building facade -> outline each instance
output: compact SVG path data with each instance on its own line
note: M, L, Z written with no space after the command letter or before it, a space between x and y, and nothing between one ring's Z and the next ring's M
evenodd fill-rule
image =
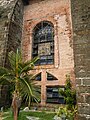
M37 75L37 81L36 79L37 84L41 87L41 105L45 105L47 102L56 103L60 103L64 102L62 100L57 93L55 95L54 90L59 87L63 88L65 84L66 76L68 74L70 74L73 84L75 84L74 75L74 67L73 48L72 30L71 15L71 10L70 1L68 0L54 0L56 1L50 0L31 0L28 5L26 5L24 9L23 28L23 33L22 46L23 56L24 60L32 59L34 57L39 56L40 60L36 63L35 68L32 72L36 75Z
M74 85L76 80L77 103L78 107L78 120L90 120L90 0L0 0L0 66L7 66L7 56L9 51L13 50L15 51L20 45L22 42L23 56L24 60L30 59L37 55L38 55L45 60L40 60L41 62L36 65L34 70L32 72L37 75L37 81L36 79L37 85L41 86L41 104L44 105L47 103L47 95L51 97L53 93L56 97L56 95L55 90L57 93L57 89L59 85L62 89L65 83L65 76L66 74L70 74L73 83ZM6 94L1 94L3 89L4 93L5 93L4 89L1 85L0 88L0 106L6 105L7 99ZM44 38L41 42L37 41L35 42L36 38L34 36L35 33L35 36L39 35L38 39L43 38L40 36L44 34ZM49 39L44 39L48 36L49 33L50 37L50 41L47 40ZM45 34L43 33L46 29L47 32ZM44 24L44 28L40 26ZM74 79L74 72L75 74L75 82ZM62 102L61 98L59 102ZM58 102L55 99L54 102ZM22 29L23 31L23 36L22 33ZM72 33L73 30L73 35ZM45 56L50 56L48 57Z

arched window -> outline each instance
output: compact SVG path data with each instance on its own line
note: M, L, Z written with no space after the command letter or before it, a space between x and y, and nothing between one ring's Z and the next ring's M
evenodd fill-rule
M54 28L52 24L53 23L51 23L47 21L43 21L41 22L35 26L33 33L33 42L32 51L33 49L32 53L32 57L34 57L39 56L40 58L40 59L37 63L37 65L44 65L53 64L54 62Z

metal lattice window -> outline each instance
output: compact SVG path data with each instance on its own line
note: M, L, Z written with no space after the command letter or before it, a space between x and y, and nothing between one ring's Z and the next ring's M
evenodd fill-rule
M57 86L51 87L53 86L48 86L46 90L47 94L47 98L46 102L49 103L61 104L65 104L65 101L63 96L61 94L60 96L59 89L62 89L64 91L65 88L62 86Z
M33 43L32 50L33 48L32 57L34 57L39 56L40 58L40 59L37 63L37 65L44 65L53 64L54 62L54 28L53 26L50 22L46 21L42 21L44 22L40 22L39 25L38 23L34 29L33 34Z

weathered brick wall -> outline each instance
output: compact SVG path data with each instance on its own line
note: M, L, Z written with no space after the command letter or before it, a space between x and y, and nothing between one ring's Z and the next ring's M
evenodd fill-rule
M90 0L71 0L72 11L72 15L73 31L74 46L74 50L75 66L76 82L77 93L78 111L79 115L78 116L78 120L90 120Z
M55 61L53 65L42 65L37 67L36 66L34 71L31 71L36 74L37 74L41 72L42 76L42 81L37 83L40 85L41 85L41 94L42 101L41 99L42 104L45 102L46 98L46 87L49 86L61 85L61 86L65 84L66 77L65 76L66 74L70 74L71 76L72 81L75 85L74 76L74 68L73 49L73 43L72 36L71 17L70 11L71 10L70 5L70 0L31 0L29 4L29 5L24 8L24 24L23 39L22 43L23 49L23 56L25 60L33 58L32 57L32 49L33 37L32 35L34 27L40 22L43 21L50 21L54 26L54 61ZM48 72L55 76L59 80L55 81L47 81L46 74Z
M31 0L29 5L25 7L24 12L24 25L23 38L23 42L22 42L24 58L27 60L27 59L31 59L32 51L32 43L33 39L32 34L34 28L39 22L44 21L51 21L54 26L54 33L55 57L55 63L53 67L54 68L66 69L73 68L74 64L73 57L73 48L72 43L73 45L72 34L71 22L70 7L70 1L68 0L63 0L65 1L59 0L54 1L52 0L42 0L44 1L38 0ZM49 68L50 66L49 67L45 66L44 67L45 68ZM43 66L41 67L43 68Z

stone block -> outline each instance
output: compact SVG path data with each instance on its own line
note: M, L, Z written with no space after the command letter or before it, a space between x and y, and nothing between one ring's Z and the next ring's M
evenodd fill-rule
M82 114L85 115L83 114L90 115L90 105L88 105L82 104L78 106L78 113L80 114Z
M85 100L87 104L90 104L90 93L88 94L86 94L85 97L86 100Z
M87 120L87 118L85 116L79 115L78 116L78 120Z
M90 86L90 78L86 79L83 79L83 85L88 86Z
M90 93L90 86L85 86L81 85L83 86L77 86L77 88L76 89L78 94L86 93Z
M80 103L86 103L85 99L85 95L78 95L77 98L77 102Z

